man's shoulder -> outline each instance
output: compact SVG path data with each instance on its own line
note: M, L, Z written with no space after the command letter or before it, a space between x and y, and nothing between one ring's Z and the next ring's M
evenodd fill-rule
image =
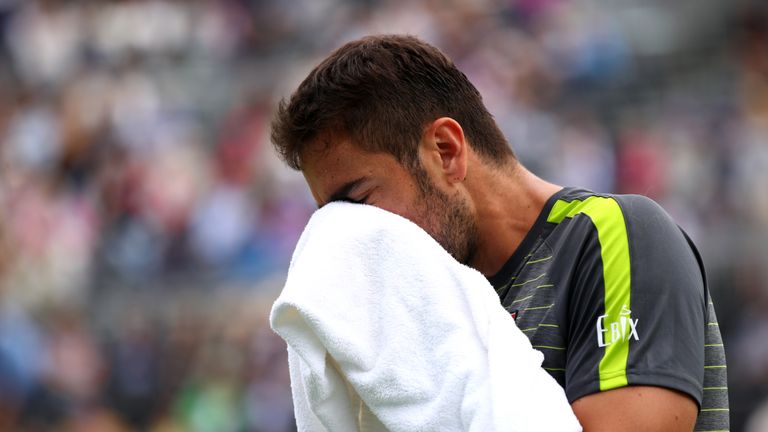
M590 190L578 188L566 188L558 195L554 206L551 212L557 211L558 206L563 206L569 204L578 209L575 213L590 209L589 204L592 203L592 208L606 206L608 202L612 201L619 205L622 212L625 216L629 215L648 216L663 216L669 218L668 214L657 202L645 195L633 194L623 194L596 192Z
M673 219L666 210L654 200L644 195L600 193L584 189L572 188L566 188L557 198L549 212L547 220L558 224L569 218L584 219L589 221L588 225L604 234L609 233L624 233L628 238L643 237L648 240L661 241L676 240L685 242L684 235Z
M611 274L625 274L635 288L658 285L661 276L673 282L685 283L690 289L698 291L701 283L705 283L704 269L695 246L667 212L655 201L645 196L597 193L581 189L566 189L557 198L551 209L548 220L560 225L550 232L547 242L552 245L557 255L561 255L576 266L570 271L579 272L597 266Z

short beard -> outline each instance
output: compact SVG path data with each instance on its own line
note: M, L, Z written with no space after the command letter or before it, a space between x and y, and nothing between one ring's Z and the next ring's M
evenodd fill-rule
M447 251L458 261L468 266L476 254L478 239L478 230L476 222L467 203L457 196L451 196L440 190L431 182L426 171L419 165L412 170L419 189L421 202L417 204L420 220L424 221L424 229Z

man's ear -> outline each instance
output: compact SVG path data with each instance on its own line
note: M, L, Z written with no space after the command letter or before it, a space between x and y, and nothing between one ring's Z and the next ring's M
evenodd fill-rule
M426 150L430 153L434 161L439 163L440 175L447 182L451 184L462 182L465 178L467 173L467 154L468 148L463 131L458 122L451 118L447 117L441 117L432 122L425 131L424 142L427 146Z

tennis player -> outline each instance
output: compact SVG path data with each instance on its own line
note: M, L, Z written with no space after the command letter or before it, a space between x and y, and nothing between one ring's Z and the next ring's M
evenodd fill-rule
M280 104L272 128L273 144L290 167L302 171L319 207L338 200L373 205L406 217L428 232L459 261L482 272L497 290L500 301L532 343L544 356L543 367L560 383L585 431L720 431L729 429L725 355L700 256L690 239L656 203L642 196L600 194L583 189L557 186L533 175L520 163L475 88L461 71L437 49L411 36L385 35L367 37L344 45L319 64L291 96Z

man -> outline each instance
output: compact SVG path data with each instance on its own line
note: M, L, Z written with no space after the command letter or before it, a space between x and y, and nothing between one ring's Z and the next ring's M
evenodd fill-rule
M313 70L287 102L281 102L272 129L272 140L286 163L302 171L319 206L340 200L373 205L406 217L428 231L454 258L484 273L498 291L502 303L534 346L545 354L543 366L562 386L585 431L644 431L723 430L729 429L725 360L714 310L707 290L700 258L691 242L660 207L645 197L600 194L552 185L529 172L518 162L475 88L441 51L413 37L391 35L368 37L343 45Z

